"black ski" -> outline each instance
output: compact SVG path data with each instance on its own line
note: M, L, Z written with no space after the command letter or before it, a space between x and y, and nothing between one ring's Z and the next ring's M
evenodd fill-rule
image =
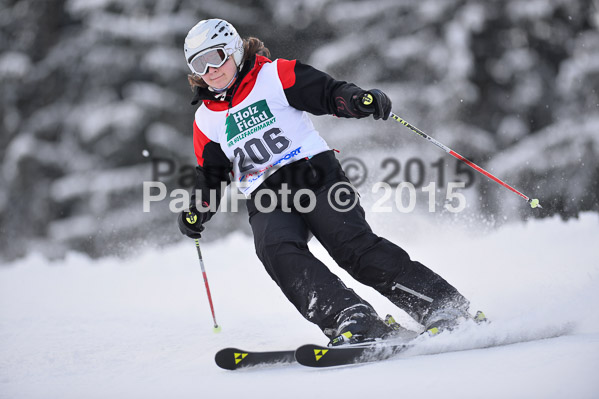
M357 345L334 347L330 347L311 344L304 345L294 350L254 352L236 348L225 348L218 351L215 356L215 361L218 366L224 369L231 370L248 367L270 365L283 365L298 362L302 365L312 367L327 367L370 362L387 359L400 353L413 345L404 343L397 343L381 342L374 344Z
M224 369L231 370L247 367L264 365L295 363L294 350L278 351L253 352L235 348L225 348L216 353L215 357L215 361L218 366Z
M404 342L402 343L377 343L365 345L359 345L332 347L323 346L310 344L299 347L295 352L295 359L302 365L312 367L329 367L372 362L382 360L392 357L404 351L414 345Z

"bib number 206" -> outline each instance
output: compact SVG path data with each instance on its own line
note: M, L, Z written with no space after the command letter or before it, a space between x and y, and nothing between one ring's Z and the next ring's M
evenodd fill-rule
M240 173L244 173L252 169L257 165L261 165L266 163L271 159L273 155L278 155L287 149L290 145L291 141L281 134L283 132L278 128L272 128L265 132L261 138L253 138L249 140L241 147L235 148L234 153L235 157L238 158L238 165Z

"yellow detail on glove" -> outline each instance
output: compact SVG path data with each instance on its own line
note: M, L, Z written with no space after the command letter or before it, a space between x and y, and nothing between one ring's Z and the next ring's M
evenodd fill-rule
M192 225L196 223L198 219L197 215L191 212L188 212L186 216L186 220L189 224L193 224Z

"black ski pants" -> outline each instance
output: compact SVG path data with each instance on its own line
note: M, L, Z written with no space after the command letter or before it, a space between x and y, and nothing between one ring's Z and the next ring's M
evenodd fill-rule
M375 289L421 323L431 310L453 303L463 306L467 301L456 289L435 273L417 261L413 261L403 249L373 232L365 219L365 212L358 202L358 195L350 184L332 150L306 160L298 161L282 168L266 180L258 189L247 203L257 254L271 277L290 301L306 319L316 324L324 331L335 330L337 321L336 316L346 309L359 304L373 308L349 288L318 259L309 251L308 244L311 233L321 243L338 265L359 282ZM314 193L314 197L302 196L303 201L293 204L293 199L300 189L308 189ZM287 188L287 200L282 199L281 187ZM259 190L270 190L270 195L260 195ZM311 201L314 209L306 210ZM351 207L346 205L356 203Z

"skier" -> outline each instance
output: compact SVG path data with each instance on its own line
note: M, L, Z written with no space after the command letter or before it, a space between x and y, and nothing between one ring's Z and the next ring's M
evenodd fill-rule
M187 63L192 72L188 78L194 92L193 105L200 103L193 126L194 148L197 159L196 185L189 210L179 214L178 224L182 234L199 239L206 223L215 213L221 198L223 183L229 184L232 177L248 199L247 206L257 254L269 274L288 299L307 320L316 324L330 340L330 345L351 344L389 338L402 329L395 323L381 319L371 305L349 288L309 251L307 244L311 235L317 238L336 262L356 280L375 289L432 332L453 328L468 317L469 302L449 283L419 262L413 261L403 249L374 233L365 219L365 212L358 202L357 196L334 154L313 126L307 114L321 115L328 114L346 118L372 117L387 120L391 111L391 100L380 89L364 90L354 84L336 80L327 74L297 60L269 60L270 52L258 38L242 39L231 24L221 19L202 20L190 30L185 40L184 51Z

